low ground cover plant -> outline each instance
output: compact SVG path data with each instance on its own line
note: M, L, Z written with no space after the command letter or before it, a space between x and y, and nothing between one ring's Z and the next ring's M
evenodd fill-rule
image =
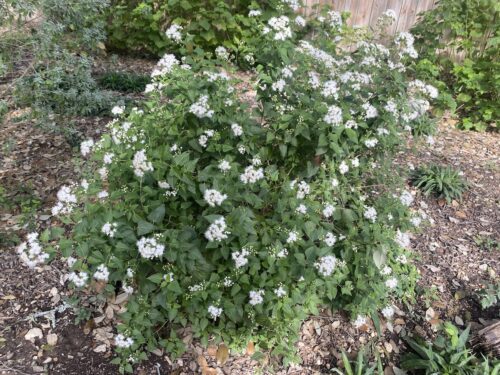
M285 364L298 360L293 345L302 321L323 306L348 310L356 327L366 326L370 317L377 323L379 310L385 320L393 317L392 299L411 299L417 274L411 260L409 231L421 224L423 216L409 209L413 201L412 194L391 182L391 155L401 141L414 133L414 126L427 129L429 101L437 96L437 89L420 81L407 81L404 64L415 57L411 34L401 33L388 48L368 39L358 44L355 53L337 47L342 38L343 22L340 13L330 12L317 21L321 25L314 37L294 45L292 25L298 21L284 16L259 20L264 53L273 63L268 66L257 66L255 79L256 99L245 101L238 90L238 80L232 77L231 52L219 45L215 60L179 59L170 53L162 57L152 75L152 82L145 87L149 98L138 108L113 107L115 119L108 125L108 132L99 140L87 140L79 146L87 160L88 174L81 182L61 187L53 213L65 226L33 234L17 250L27 265L34 267L60 253L66 258L70 269L67 280L74 288L107 296L119 292L128 294L127 310L121 316L115 341L121 371L132 371L132 365L146 357L148 352L162 346L174 357L185 349L179 329L189 326L195 338L206 344L210 340L223 341L235 351L245 347L250 340L259 348L283 357ZM395 19L390 11L383 16L386 22Z
M147 84L150 83L151 79L148 75L137 74L129 72L115 72L107 72L103 74L98 77L98 82L101 87L105 89L110 90L118 91L127 93L130 92L140 93L144 92Z
M460 172L448 166L432 165L430 166L423 166L416 169L412 174L410 178L413 185L421 190L426 196L433 195L439 198L443 198L449 203L455 199L461 199L463 193L467 188L467 184Z

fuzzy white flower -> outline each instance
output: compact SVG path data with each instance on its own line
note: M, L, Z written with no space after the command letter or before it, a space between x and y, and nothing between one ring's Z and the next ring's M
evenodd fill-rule
M230 163L226 160L223 160L219 162L218 167L222 172L226 172L230 170L231 168L231 167Z
M165 246L161 244L153 237L145 238L147 237L142 237L136 244L139 252L141 256L147 259L152 259L156 257L160 257L164 254Z
M366 206L365 205L364 216L365 218L373 222L375 222L377 217L377 212L375 208L374 207Z
M319 258L318 262L315 263L315 266L320 274L323 276L327 277L331 275L334 271L337 263L337 259L336 257L332 255L327 255L329 256L324 256L320 258Z
M101 230L104 234L112 238L116 233L118 224L117 223L113 223L107 222L102 226Z
M326 204L322 212L322 213L325 218L329 218L334 215L333 214L335 210L335 207L333 205L329 204Z
M158 62L156 67L153 71L151 75L153 77L162 76L171 72L175 67L179 65L179 62L175 56L176 55L170 54L165 54Z
M208 95L204 95L199 98L197 102L193 103L190 107L189 111L199 118L206 118L204 117L210 118L214 115L214 111L209 108L208 101Z
M133 344L134 342L132 338L124 336L123 334L117 334L115 337L115 345L120 348L127 349L125 348L130 348Z
M378 141L376 138L372 138L374 139L369 139L365 140L365 143L364 141L366 147L371 148L375 147L377 145Z
M88 274L85 272L81 272L75 273L77 272L72 272L68 275L68 279L71 283L72 281L76 287L84 287L88 279Z
M257 17L261 15L263 13L259 10L253 9L255 10L250 10L248 14L248 17Z
M353 323L354 327L358 329L367 324L367 318L363 316L359 315L358 315L356 319Z
M215 241L219 242L223 240L228 238L228 234L230 234L231 233L226 230L227 226L224 218L222 217L213 222L208 228L204 234L206 239L211 242Z
M107 283L109 276L109 271L107 267L103 264L102 264L98 266L97 270L94 274L94 278L97 280L102 281L106 281Z
M263 168L257 168L257 169L252 165L245 168L244 173L240 175L240 180L245 184L252 184L264 178L264 173Z
M306 25L306 21L303 17L299 16L298 15L295 19L295 23L300 27L305 27Z
M397 278L394 277L387 280L386 280L385 284L388 288L393 289L397 287L398 283L398 282Z
M279 80L273 83L271 87L273 91L276 91L282 93L286 85L286 82L282 79Z
M332 80L328 80L323 84L323 88L321 92L322 95L326 98L331 97L335 97L333 98L338 99L338 93L339 89L337 85L337 82Z
M154 170L153 167L152 163L147 160L147 158L145 150L140 150L135 153L132 163L132 165L134 169L134 174L138 177L143 177L146 172L150 172Z
M19 256L21 261L26 264L29 268L33 268L39 264L43 263L49 258L49 254L43 251L43 249L38 240L38 233L34 232L27 235L27 241L22 243L17 247L16 251Z
M362 107L365 111L365 116L367 119L374 118L378 116L378 112L376 108L372 105L369 103L364 103L362 106Z
M345 161L342 161L340 165L339 166L339 172L343 175L349 171L349 167Z
M336 178L332 178L330 182L332 187L333 188L334 188L338 187L339 183L339 182Z
M304 199L310 192L310 186L304 181L300 181L297 186L297 196L296 194L297 199Z
M334 105L333 105L328 108L327 114L324 116L323 120L328 124L334 126L339 126L342 122L342 110L341 108Z
M172 24L166 31L166 33L165 33L167 37L168 38L176 42L180 42L182 40L182 36L181 32L183 28L182 26L176 24Z
M286 248L282 248L281 250L276 253L276 257L279 258L285 258L288 254L288 250Z
M403 191L399 198L402 204L408 207L411 206L414 200L413 196L412 195L409 191Z
M214 189L206 189L204 193L204 199L208 204L208 205L212 207L219 206L222 204L225 199L227 199L227 195L226 194L222 194L218 191Z
M278 288L274 289L274 292L278 298L280 298L286 295L287 294L285 288L284 290L283 286L279 286Z
M384 307L381 312L384 317L388 320L392 319L392 316L393 318L395 312L393 306L389 306L391 305Z
M255 291L253 290L249 292L249 298L250 298L249 302L252 306L253 305L261 304L263 301L264 290L259 290Z
M100 191L97 195L98 198L100 199L104 199L108 197L109 195L109 193L107 191L103 190L104 191Z
M327 246L334 246L337 241L337 238L333 233L329 232L325 235L324 241Z
M380 272L381 274L386 276L391 274L392 272L392 268L388 266L384 266L384 267Z
M300 204L296 209L295 211L300 214L306 214L307 212L307 208L304 204Z
M80 149L82 156L87 156L91 151L95 143L94 143L93 139L89 139L84 141L80 143Z
M272 29L275 33L274 34L274 40L284 41L292 36L292 32L289 26L289 18L285 16L281 16L277 17L273 17L268 20L268 29L264 31L264 35Z
M237 123L233 123L231 126L231 129L233 133L236 137L243 135L243 128L239 125Z
M299 233L295 231L290 231L288 234L288 236L286 242L290 244L296 242L299 238Z
M212 319L216 320L221 314L222 314L223 310L222 308L211 305L208 308L208 313L211 315Z
M106 153L103 158L104 165L105 164L111 164L114 157L114 154L112 153Z
M232 253L232 259L234 260L236 268L240 268L248 264L248 256L250 255L249 251L245 248L238 252L238 251Z
M77 202L77 198L70 186L62 186L56 195L58 200L55 206L51 210L52 215L56 216L61 214L64 215L71 213Z
M111 112L114 116L118 116L124 113L125 106L114 106L111 111Z
M405 232L402 232L398 229L394 240L400 247L408 249L409 248L411 243L409 234Z

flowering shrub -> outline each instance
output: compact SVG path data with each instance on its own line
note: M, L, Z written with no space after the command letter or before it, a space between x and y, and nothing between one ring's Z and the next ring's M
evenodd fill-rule
M418 125L427 121L428 97L436 96L434 88L421 82L406 83L404 60L413 54L410 35L400 36L390 49L365 40L354 53L342 51L328 36L339 36L341 18L334 12L327 36L301 42L296 48L287 42L293 35L286 18L269 20L263 37L281 45L273 58L283 63L260 69L256 86L258 107L243 101L227 64L228 52L219 48L217 61L200 63L197 70L166 54L159 62L146 89L150 97L141 109L113 108L116 119L109 124L109 132L98 141L89 140L80 145L83 156L90 157L88 178L80 183L62 187L52 213L72 229L59 240L58 249L68 259L70 284L81 289L100 283L104 294L121 290L129 295L127 310L121 317L116 343L122 370L131 371L131 364L145 357L145 351L159 346L176 355L184 349L177 330L190 325L194 336L206 344L211 337L240 349L250 340L289 361L295 360L293 346L301 322L321 305L347 309L355 319L354 325L361 326L380 309L387 320L393 316L392 298L410 298L417 273L411 264L409 229L423 219L408 209L413 200L411 193L393 189L391 171L383 166L390 161L391 150ZM18 250L32 263L44 261L54 249L33 237ZM48 232L41 239L48 242Z

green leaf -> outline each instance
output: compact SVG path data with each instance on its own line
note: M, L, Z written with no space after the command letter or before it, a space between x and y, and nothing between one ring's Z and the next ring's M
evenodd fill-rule
M142 220L138 222L137 233L138 236L141 236L150 233L156 229L155 225L143 220Z
M164 204L162 204L153 210L148 216L148 220L154 223L160 223L163 219L165 215L166 208Z
M164 275L160 273L156 273L148 277L147 279L151 281L156 284L160 284L163 280L164 279Z

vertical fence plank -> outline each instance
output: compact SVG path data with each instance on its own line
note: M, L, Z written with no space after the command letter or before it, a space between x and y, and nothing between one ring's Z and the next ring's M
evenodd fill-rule
M369 23L370 26L374 26L376 24L377 20L380 16L387 8L387 4L388 0L374 0L373 3Z

